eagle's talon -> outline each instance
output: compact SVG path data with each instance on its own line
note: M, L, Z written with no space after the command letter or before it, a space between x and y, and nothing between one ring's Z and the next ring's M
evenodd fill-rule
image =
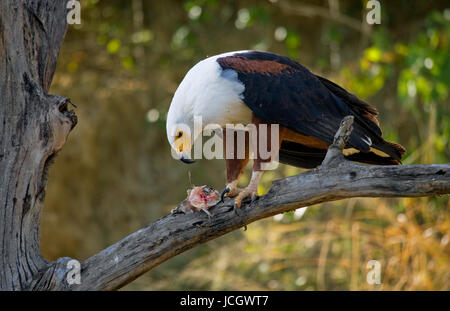
M227 197L235 197L239 195L244 189L238 187L237 184L238 184L237 180L236 180L227 184L221 195L221 199Z
M225 195L231 191L232 190L228 187L226 187L221 193L221 197L219 203L223 203L224 201Z
M240 209L242 202L241 200L237 201L237 198L234 203L234 209L236 213L236 215L237 213L238 215L237 210Z

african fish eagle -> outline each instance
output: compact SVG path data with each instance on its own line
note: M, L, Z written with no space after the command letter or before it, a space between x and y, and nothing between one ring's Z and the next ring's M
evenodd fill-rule
M186 163L194 162L190 156L193 143L197 137L192 137L194 116L201 116L203 124L217 124L223 129L229 124L265 124L269 127L274 124L279 125L279 162L303 168L313 168L321 164L343 117L350 115L354 116L353 130L343 153L348 160L372 164L389 165L400 164L401 157L406 151L401 145L384 141L377 118L377 110L333 82L312 73L305 67L287 57L271 53L258 51L236 51L213 56L202 60L190 69L175 92L167 117L167 136L171 146L182 161ZM249 197L256 197L258 184L263 173L260 165L265 161L256 155L251 179L247 187L243 189L238 188L238 179L249 160L248 151L248 139L245 139L246 151L244 158L226 158L226 187L221 195L235 197L235 207L240 207L243 199ZM227 131L222 131L224 149L227 145ZM180 124L188 125L191 130L188 134Z

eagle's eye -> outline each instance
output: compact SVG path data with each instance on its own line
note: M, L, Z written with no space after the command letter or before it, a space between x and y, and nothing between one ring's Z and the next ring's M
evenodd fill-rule
M176 134L176 138L181 138L183 134L183 132L182 131L178 131Z

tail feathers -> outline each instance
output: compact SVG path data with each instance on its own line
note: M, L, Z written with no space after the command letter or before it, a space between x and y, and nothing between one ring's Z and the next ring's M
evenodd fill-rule
M382 142L382 143L374 147L379 150L385 153L396 160L400 161L402 157L406 152L405 148L399 144L385 141Z
M373 152L370 152L366 153L357 153L347 156L344 157L350 161L354 161L362 163L377 165L400 165L401 163L400 161L391 157L386 157L380 156Z
M371 138L374 143L372 147L381 151L386 154L387 158L391 157L399 162L402 156L406 151L404 147L398 144L385 141L381 138L382 134L377 117L378 113L375 107L372 106L361 100L338 85L323 77L317 76L320 81L336 96L340 98L355 114L354 132L351 138L355 136L362 137L366 136ZM358 145L358 142L353 139L354 147L358 148L358 149L367 151L367 145L364 150L364 145ZM366 151L364 154L368 154ZM360 157L365 157L361 155Z
M279 159L281 163L303 168L314 168L320 165L323 161L327 152L327 150L308 147L304 145L292 142L283 142L279 152ZM348 160L363 163L377 165L401 165L400 158L406 151L401 145L384 141L383 143L367 152L358 152L344 156ZM382 151L381 155L376 153Z

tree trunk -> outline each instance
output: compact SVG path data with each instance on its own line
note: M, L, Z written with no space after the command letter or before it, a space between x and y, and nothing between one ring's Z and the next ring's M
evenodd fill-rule
M6 290L17 290L30 288L29 281L48 266L49 262L42 258L40 251L40 220L46 183L46 177L48 166L57 151L63 146L70 131L76 123L76 116L67 109L68 99L47 93L56 67L57 56L67 28L66 17L66 1L45 0L33 1L1 0L0 5L0 128L0 260L0 288Z

